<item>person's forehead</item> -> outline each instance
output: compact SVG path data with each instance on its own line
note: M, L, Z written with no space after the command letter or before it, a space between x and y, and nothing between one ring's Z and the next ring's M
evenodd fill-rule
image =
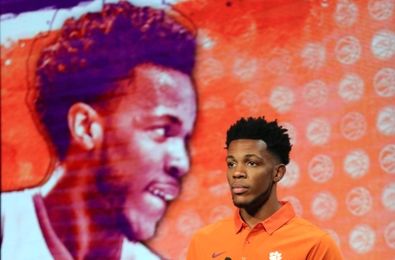
M133 92L137 99L136 101L142 105L158 105L158 104L174 106L181 105L186 102L190 105L194 106L195 92L190 76L179 71L170 68L155 66L157 65L139 65L135 70L132 88L134 88Z
M119 100L116 113L121 114L127 122L129 118L134 121L148 121L159 118L173 118L185 125L186 129L192 129L196 115L196 101L194 89L192 82L187 74L171 69L149 65L137 66L129 78L123 82L122 90L118 97Z
M230 143L227 151L228 155L237 154L246 154L261 153L267 150L267 144L262 140L258 139L237 139L230 142Z

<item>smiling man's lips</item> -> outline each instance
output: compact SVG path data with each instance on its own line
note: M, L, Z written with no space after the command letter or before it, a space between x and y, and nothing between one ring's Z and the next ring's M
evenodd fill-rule
M147 191L151 193L151 194L160 198L165 201L169 201L173 200L179 195L180 189L178 184L177 183L163 182L153 182L147 187Z

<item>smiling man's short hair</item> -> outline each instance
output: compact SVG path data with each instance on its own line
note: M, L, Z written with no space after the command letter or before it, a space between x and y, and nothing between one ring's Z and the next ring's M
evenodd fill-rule
M117 86L116 81L129 77L133 69L141 64L151 64L173 69L184 73L192 77L193 68L195 63L196 41L194 33L162 10L145 7L134 6L125 1L113 4L105 4L101 12L84 14L80 19L71 18L66 21L54 42L42 51L37 64L37 85L38 93L35 107L39 117L46 129L60 160L64 159L70 143L70 134L67 123L67 114L69 109L74 103L81 102L98 105L106 105Z

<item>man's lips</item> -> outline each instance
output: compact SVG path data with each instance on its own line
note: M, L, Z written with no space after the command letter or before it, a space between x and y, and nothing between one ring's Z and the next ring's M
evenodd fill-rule
M148 192L157 197L165 201L169 201L173 200L178 196L180 192L180 188L178 183L168 182L152 182L152 183L148 185L147 190Z
M231 184L231 189L232 193L237 195L242 194L248 191L248 186L239 184L233 184L232 186Z

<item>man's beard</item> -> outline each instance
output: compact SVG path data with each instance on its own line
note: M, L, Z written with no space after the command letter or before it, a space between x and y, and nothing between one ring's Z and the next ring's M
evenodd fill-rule
M248 213L250 215L255 215L269 199L272 191L273 186L275 182L272 181L264 192L260 194L256 197L250 202L246 202L240 203L236 202L233 200L234 205L239 208L241 209L245 209Z
M96 172L96 182L95 184L100 194L103 210L100 220L101 224L106 227L113 230L113 232L117 232L123 234L129 241L136 241L132 227L124 214L126 202L127 186L120 185L120 181L111 176L113 175L118 176L112 171L116 170L106 166L109 164L107 154L105 147L101 153L100 165Z

